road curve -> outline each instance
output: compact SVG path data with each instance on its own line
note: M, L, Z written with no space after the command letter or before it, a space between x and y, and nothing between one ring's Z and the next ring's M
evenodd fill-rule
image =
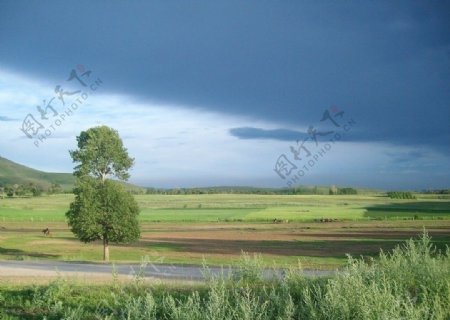
M145 277L164 279L175 279L200 281L205 279L205 274L202 266L188 265L150 264L143 265L137 264L114 264L92 263L52 261L16 261L6 260L0 262L0 276L13 275L17 276L66 275L89 275L93 276L100 275L112 275L114 272L121 276L128 276L131 278L139 275ZM306 277L321 276L329 276L335 274L335 271L315 270L303 270L302 272ZM231 269L227 268L213 267L209 267L209 273L213 275L219 275L222 273L227 276ZM264 276L270 278L271 276L284 274L282 270L274 271L268 269L264 271Z

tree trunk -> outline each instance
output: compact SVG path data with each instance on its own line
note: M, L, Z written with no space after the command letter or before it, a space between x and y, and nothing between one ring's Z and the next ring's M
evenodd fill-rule
M105 237L103 238L104 254L103 259L105 262L109 262L109 243L107 238Z

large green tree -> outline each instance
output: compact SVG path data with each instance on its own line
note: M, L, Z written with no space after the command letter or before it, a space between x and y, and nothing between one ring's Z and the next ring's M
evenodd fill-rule
M132 195L126 192L121 184L107 178L113 177L123 180L127 180L129 176L128 171L133 164L134 159L130 158L117 131L106 126L101 126L82 131L77 138L78 144L78 149L69 152L76 164L74 175L78 177L74 191L75 199L66 215L72 231L82 242L103 241L104 260L109 262L109 243L121 243L134 241L139 239L140 233L138 221L139 208Z

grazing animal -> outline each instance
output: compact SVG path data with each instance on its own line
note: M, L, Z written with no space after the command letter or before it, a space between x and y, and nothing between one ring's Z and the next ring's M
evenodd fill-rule
M283 223L289 223L289 220L284 220L275 218L275 219L272 220L273 223L278 223L276 224Z
M47 228L42 230L42 232L44 235L45 236L51 236L51 233L49 228L47 226Z
M338 221L337 219L327 218L323 218L319 219L315 219L315 221L322 222L331 222Z

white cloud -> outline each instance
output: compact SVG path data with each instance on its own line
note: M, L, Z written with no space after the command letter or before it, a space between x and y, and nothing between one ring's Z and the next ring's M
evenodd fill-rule
M151 186L155 180L158 185L166 185L165 181L169 181L173 184L196 185L198 180L200 184L220 183L220 179L228 180L233 179L251 184L253 179L272 175L272 163L276 157L276 151L283 143L274 141L239 140L229 135L228 130L232 127L247 125L251 123L263 128L270 128L277 125L248 119L192 109L181 106L163 105L152 102L144 102L125 95L109 94L106 88L102 88L92 94L77 110L52 132L48 139L39 143L39 149L19 129L26 115L31 112L39 121L39 114L34 107L44 96L52 97L54 87L50 85L40 85L32 80L0 70L0 82L4 85L0 93L0 114L20 120L1 123L0 133L4 137L0 143L2 155L13 160L44 170L55 171L70 171L73 167L67 150L75 147L75 137L81 131L96 125L107 125L118 130L131 155L136 158L136 165L132 175L132 179ZM59 108L59 112L64 113L65 108ZM208 176L216 180L208 182Z
M131 181L142 185L170 187L178 186L235 185L287 186L285 182L273 171L274 163L281 153L291 156L289 146L295 142L268 140L241 140L228 134L230 128L250 126L265 129L280 129L280 124L204 111L183 106L164 105L150 101L140 101L130 96L108 93L106 84L93 94L44 141L37 147L19 129L26 114L31 113L40 119L35 105L53 94L54 86L0 69L0 116L19 119L15 121L0 121L0 155L20 163L46 171L70 172L74 168L67 150L76 148L76 137L81 131L97 125L107 125L118 130L131 156L135 157L136 163L132 173ZM436 175L448 175L447 159L429 150L423 150L419 160L412 157L411 161L394 161L415 154L413 148L376 143L360 143L341 141L335 144L331 150L312 166L299 183L310 184L340 184L381 187L410 184L421 185L431 182ZM356 127L349 135L357 135ZM65 109L61 107L57 110L62 114ZM289 129L304 131L302 127ZM300 168L304 163L296 163Z

